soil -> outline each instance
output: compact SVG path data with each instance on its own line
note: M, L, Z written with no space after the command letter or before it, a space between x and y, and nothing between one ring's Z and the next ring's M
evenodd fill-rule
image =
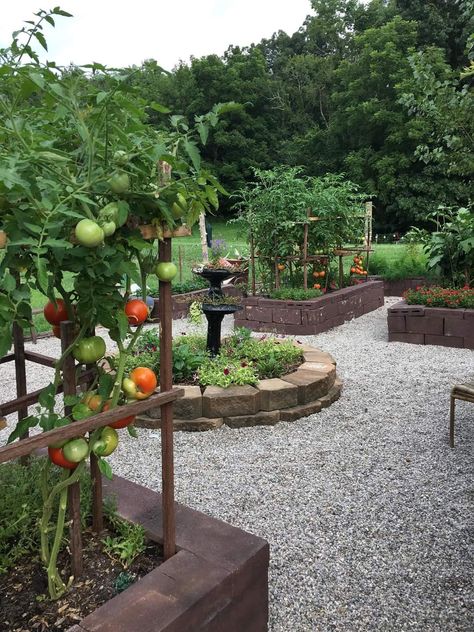
M153 542L149 542L146 550L136 558L129 568L125 569L121 563L107 555L103 548L101 540L111 533L106 531L99 537L86 530L83 534L83 549L84 573L65 595L56 601L51 601L48 594L46 573L38 556L25 556L9 574L0 576L0 632L40 632L52 630L56 632L65 631L116 595L124 588L150 572L163 562L161 546ZM58 559L58 566L62 571L62 577L66 582L69 575L69 554L67 550L62 550Z

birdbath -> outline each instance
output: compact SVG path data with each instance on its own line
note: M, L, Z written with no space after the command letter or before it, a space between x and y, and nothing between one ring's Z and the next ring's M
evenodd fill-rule
M221 344L221 327L224 316L235 312L242 309L242 306L233 304L215 303L221 299L224 300L224 295L222 289L222 282L225 280L235 276L235 272L225 269L200 268L202 269L194 269L193 273L204 278L208 281L210 286L208 295L213 302L209 303L203 302L202 306L202 310L205 315L208 322L207 343L207 348L212 356L216 356L219 352Z

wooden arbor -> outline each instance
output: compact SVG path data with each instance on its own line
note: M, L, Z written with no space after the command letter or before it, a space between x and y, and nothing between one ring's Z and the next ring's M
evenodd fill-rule
M361 215L354 216L354 219L364 219L364 242L362 247L340 247L331 252L324 252L314 255L308 254L308 243L309 227L311 223L329 221L325 218L313 216L309 210L307 220L302 223L303 231L303 241L300 247L300 254L289 256L282 258L275 254L272 260L272 265L274 269L275 285L277 289L280 287L280 274L279 265L283 260L288 263L295 262L302 264L303 268L303 286L306 291L308 288L308 266L332 255L337 256L339 261L338 267L339 279L339 286L342 287L343 283L343 257L352 256L356 253L362 252L366 252L367 270L368 268L370 253L373 252L372 244L373 205L370 201L366 203L365 212ZM255 262L258 257L255 253L254 241L251 234L250 241L251 277L251 287L252 295L256 295L256 277Z
M76 421L66 426L29 437L25 435L14 443L0 448L0 463L27 456L39 449L43 449L55 442L75 437L110 424L126 416L139 414L157 406L161 407L162 505L164 558L168 560L176 551L176 537L174 499L173 416L173 401L182 396L184 390L172 387L172 331L171 284L160 281L160 371L159 392L146 399L100 413L81 421ZM12 353L0 359L0 364L11 361L15 362L17 398L0 405L0 418L17 411L19 420L28 415L28 407L38 402L41 390L27 394L26 383L26 360L51 368L55 366L55 359L33 352L25 350L23 332L19 326L14 325L14 348ZM80 514L80 491L78 482L69 487L68 492L71 538L72 572L76 578L82 574L82 552ZM63 380L58 390L66 395L76 393L79 384L90 383L94 372L90 367L77 376L74 359L68 355L63 366ZM93 487L93 528L97 533L103 529L102 495L102 479L95 456L91 454L90 463ZM64 321L61 325L61 345L64 352L74 339L74 324ZM171 233L159 243L159 256L161 261L171 261Z

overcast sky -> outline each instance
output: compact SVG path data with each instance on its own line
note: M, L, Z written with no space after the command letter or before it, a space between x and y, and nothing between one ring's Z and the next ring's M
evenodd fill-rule
M40 8L47 9L58 4L67 11L73 14L73 18L57 18L56 30L49 27L45 30L49 45L48 58L65 65L71 62L78 64L94 61L118 67L141 63L144 59L153 58L163 67L169 70L181 60L187 61L191 55L198 57L213 53L222 54L230 44L244 46L270 36L276 31L283 30L290 34L297 30L311 11L310 0L168 0L70 0L2 0L0 24L0 47L9 43L11 32L20 27L24 19L32 19L32 14Z

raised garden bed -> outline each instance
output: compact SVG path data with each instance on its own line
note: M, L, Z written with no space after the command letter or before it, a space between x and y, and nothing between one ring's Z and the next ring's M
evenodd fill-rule
M384 296L403 296L404 292L410 289L415 289L420 286L429 287L435 284L435 281L431 281L423 277L411 277L403 279L393 280L385 279L381 276L375 275L371 275L368 279L376 281L383 281L384 287Z
M474 349L474 309L457 309L429 307L421 305L408 305L404 300L389 308L387 317L389 341L404 342L416 344L426 344L446 346L461 348Z
M303 301L278 300L255 297L243 298L241 303L244 307L235 320L235 327L243 326L256 331L272 332L282 334L307 335L313 335L321 333L352 319L379 308L384 305L384 285L382 281L368 281L356 286L344 288L323 296Z
M259 425L273 425L281 421L293 421L320 411L338 399L342 389L342 382L336 377L336 362L331 355L308 345L303 345L304 362L293 372L280 378L260 380L255 386L246 385L223 388L216 386L209 386L202 390L199 386L183 386L185 395L174 403L174 430L198 431L216 429L225 424L230 427L235 428ZM137 418L136 425L149 428L160 427L161 408L157 407Z
M227 524L176 503L177 532L176 539L178 552L135 584L106 603L69 630L70 632L175 632L198 630L205 632L263 632L267 630L268 610L268 580L269 546L266 541ZM160 526L162 522L160 494L116 476L112 482L104 482L104 492L116 498L118 514L126 520L143 525L150 540L162 543L163 536Z

